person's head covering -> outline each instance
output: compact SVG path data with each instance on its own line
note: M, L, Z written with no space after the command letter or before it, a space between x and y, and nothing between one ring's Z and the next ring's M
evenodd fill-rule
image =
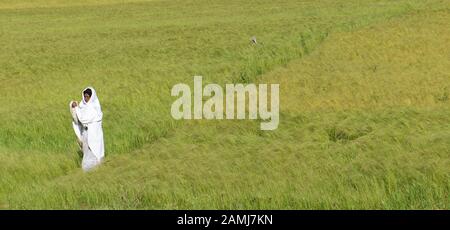
M94 88L89 86L90 87L86 87L82 92L82 100L79 106L81 108L79 109L84 109L85 111L89 110L94 109L97 114L96 115L96 119L94 120L101 120L103 115L102 112L100 103L95 90ZM85 101L84 96L84 92L88 89L90 89L92 93L88 102Z
M83 104L93 104L98 103L98 100L96 92L94 88L89 86L90 87L86 87L82 92L82 100ZM86 90L90 90L91 91L90 100L87 102L85 102L84 95L86 91Z
M85 89L83 93L86 94L88 94L90 97L92 94L92 90L90 88L86 88L88 89Z

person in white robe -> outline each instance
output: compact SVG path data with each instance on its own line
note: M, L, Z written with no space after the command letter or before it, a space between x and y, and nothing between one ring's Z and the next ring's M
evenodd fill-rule
M73 101L70 102L70 109L72 116L72 125L76 135L78 144L83 152L82 167L83 171L87 172L99 165L104 160L104 145L102 123L102 119L103 115L100 103L95 90L91 87L88 87L82 91L82 99L80 103Z

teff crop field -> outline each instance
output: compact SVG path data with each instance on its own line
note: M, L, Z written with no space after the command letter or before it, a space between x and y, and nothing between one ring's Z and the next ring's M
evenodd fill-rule
M22 1L0 0L0 209L450 209L450 3L446 0L189 0L120 1L116 0L26 0ZM259 120L174 120L169 112L175 98L170 95L171 88L178 83L192 84L194 75L202 75L204 83L280 83L280 125L275 131L261 131ZM105 135L106 161L96 170L85 174L80 168L80 154L71 125L68 101L81 99L81 90L91 84L97 91L104 112L103 126ZM258 44L249 42L254 35Z

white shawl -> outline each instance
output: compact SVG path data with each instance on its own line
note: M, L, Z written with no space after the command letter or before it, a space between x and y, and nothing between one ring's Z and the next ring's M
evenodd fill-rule
M88 87L82 91L82 100L77 107L71 109L73 119L72 123L74 130L80 144L82 138L81 136L83 131L87 128L88 136L88 146L99 161L104 157L104 146L102 124L102 118L103 114L102 112L100 103L97 97L96 92L92 87ZM85 103L83 92L87 89L91 89L92 93L89 101Z

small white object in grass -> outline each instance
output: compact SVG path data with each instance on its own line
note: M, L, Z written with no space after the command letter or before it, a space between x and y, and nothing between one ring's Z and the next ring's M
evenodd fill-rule
M255 36L253 36L252 38L251 36L251 41L253 44L257 44L257 41Z

